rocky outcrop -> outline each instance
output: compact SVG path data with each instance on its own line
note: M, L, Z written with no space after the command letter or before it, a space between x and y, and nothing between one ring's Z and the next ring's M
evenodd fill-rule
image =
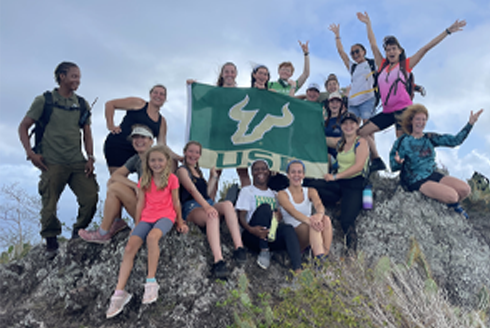
M228 298L230 290L236 289L239 275L246 273L250 281L250 295L266 292L272 295L271 304L280 301L280 289L290 284L286 279L290 274L288 261L280 254L275 254L270 269L265 272L256 265L256 255L248 254L248 263L238 268L231 260L232 240L223 227L223 253L232 272L227 282L216 282L209 275L212 258L205 236L197 227L192 226L188 235L180 235L174 231L160 241L161 255L156 278L161 287L158 302L148 305L141 305L144 284L146 276L147 252L144 246L138 254L126 290L133 294L133 298L120 315L110 320L105 319L105 312L117 281L117 276L129 231L123 231L107 245L88 244L81 240L62 242L57 258L49 262L44 259L42 245L35 246L24 258L0 267L0 327L224 327L233 323L233 314L229 307L216 305ZM478 224L473 225L473 216L468 221L442 204L426 198L419 193L407 193L397 187L397 179L373 177L375 204L373 211L364 211L358 219L359 247L373 263L386 254L396 262L407 263L407 255L415 239L430 266L430 274L437 283L445 288L454 304L469 308L476 307L476 295L484 285L490 289L490 248L486 241L490 233L481 222L490 222L490 214L486 211L478 212ZM332 257L334 261L343 255L343 237L339 225L334 221L335 230Z

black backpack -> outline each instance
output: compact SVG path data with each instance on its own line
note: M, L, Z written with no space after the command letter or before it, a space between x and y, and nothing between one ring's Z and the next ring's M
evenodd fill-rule
M376 68L375 61L376 60L372 59L366 58L371 70L371 74L373 75L373 87L375 95L375 108L377 108L380 100L380 95L378 85L378 80L377 78L379 73L378 72ZM352 76L358 64L357 63L353 63L350 73L351 75Z
M33 133L35 136L35 144L32 149L34 152L39 154L41 151L40 146L46 127L49 122L55 104L53 101L52 92L46 91L43 95L45 99L43 110L40 118L36 122L34 127L28 136L31 137ZM80 110L79 128L83 128L91 114L86 105L85 99L77 95L79 107L75 108L70 108L57 104L55 106L64 110Z

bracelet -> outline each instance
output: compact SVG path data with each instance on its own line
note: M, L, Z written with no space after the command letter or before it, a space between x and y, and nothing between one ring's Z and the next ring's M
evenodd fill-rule
M446 30L445 30L448 35L452 34L451 33L449 29L447 27Z
M307 52L303 54L305 55L303 56L308 56L309 54L309 52Z
M93 160L93 162L96 162L96 159L94 155L88 155L88 158Z
M340 37L336 37L336 39L342 39Z
M337 179L337 175L335 174L333 174L333 179L336 180Z

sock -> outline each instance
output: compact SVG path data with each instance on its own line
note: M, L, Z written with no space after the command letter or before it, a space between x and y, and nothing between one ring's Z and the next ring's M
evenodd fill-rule
M124 295L124 290L115 290L114 295L115 296L119 296Z
M107 234L108 232L108 231L101 228L98 229L101 236L103 236Z
M147 278L146 281L148 283L152 283L156 282L156 280L153 276L153 278Z

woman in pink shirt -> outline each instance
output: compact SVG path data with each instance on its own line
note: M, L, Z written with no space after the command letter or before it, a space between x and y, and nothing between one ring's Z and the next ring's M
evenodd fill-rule
M412 56L407 58L404 50L394 36L388 36L384 38L383 45L385 52L386 58L383 57L377 45L370 19L366 12L356 14L360 21L366 24L368 37L378 70L378 85L383 107L383 111L370 119L359 131L359 135L369 140L372 156L371 171L386 169L376 149L373 139L368 136L375 132L383 130L395 124L397 137L401 136L403 133L400 123L402 114L405 109L412 104L411 96L407 90L409 75L414 67L418 64L425 54L449 35L462 30L467 22L457 20L448 28L420 49Z

